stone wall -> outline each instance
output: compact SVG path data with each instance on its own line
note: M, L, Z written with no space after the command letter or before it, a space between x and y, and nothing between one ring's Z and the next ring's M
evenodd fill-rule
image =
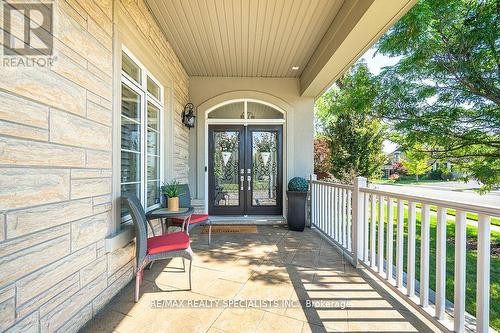
M134 242L110 254L104 250L104 239L110 234L114 222L111 213L113 172L120 172L112 169L113 131L112 87L113 67L112 42L113 38L113 0L60 0L54 2L54 46L57 59L51 68L0 67L0 331L63 332L76 331L105 305L134 275ZM141 0L116 1L114 5L121 6L145 35L171 79L170 84L165 87L171 92L165 104L165 111L173 122L174 138L172 145L174 173L180 178L187 179L187 130L180 126L179 115L187 99L188 78L183 68Z

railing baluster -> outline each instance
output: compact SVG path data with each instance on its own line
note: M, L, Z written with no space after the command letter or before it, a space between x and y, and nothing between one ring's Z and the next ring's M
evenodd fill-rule
M345 193L345 189L342 188L341 191L341 201L340 205L341 209L341 229L342 227L341 236L342 234L341 243L344 247L346 243L346 242L345 223L346 225L345 216L345 197L344 199Z
M415 294L415 251L416 217L416 206L415 202L409 201L408 204L409 207L408 212L408 244L407 267L407 294L411 299Z
M363 238L364 260L367 264L369 260L369 194L365 193L363 193L363 202L364 206L363 211L363 218L364 222L363 223L364 231Z
M321 227L323 231L325 231L326 217L326 213L325 209L326 205L326 187L323 183L321 186L322 192L321 212Z
M436 253L436 295L435 316L440 320L444 320L446 297L446 228L446 209L442 207L438 207L437 210Z
M393 210L394 212L393 205L393 200L391 197L387 197L387 239L386 250L387 248L386 257L386 264L387 280L391 281L393 278L393 228L394 218Z
M328 186L328 198L327 213L328 216L327 221L328 221L327 226L327 233L329 237L332 237L332 225L333 221L332 216L332 201L333 197L332 192L332 186Z
M454 293L454 331L460 333L464 332L465 328L465 296L466 286L465 284L466 274L466 215L464 211L458 210L456 211L455 230L455 270Z
M398 199L397 210L397 234L396 239L397 237L396 244L396 285L399 289L403 287L403 261L404 253L403 255L404 249L404 203L402 199Z
M478 223L478 236L477 259L477 307L476 311L477 323L477 333L487 333L489 329L490 291L490 217L483 214L479 214Z
M420 297L420 305L425 308L429 305L429 268L430 226L429 216L430 212L430 208L428 204L423 204L421 211L421 242L420 265L420 287L419 291Z
M312 198L313 200L312 205L313 209L312 218L312 222L316 227L317 225L317 203L318 199L317 192L317 184L315 183L313 183Z
M380 195L378 198L379 202L378 221L379 226L378 231L378 272L382 275L384 271L384 216L384 197Z
M373 193L371 196L371 207L370 234L370 263L371 267L375 267L376 265L376 253L375 251L376 241L376 197Z
M352 197L351 192L350 190L346 190L346 215L347 235L347 249L350 250L352 249L352 203L351 201Z
M333 213L332 217L333 229L333 235L332 237L335 241L336 239L337 234L336 229L336 223L337 219L336 217L337 213L336 206L336 201L337 189L334 185L333 190L332 205Z

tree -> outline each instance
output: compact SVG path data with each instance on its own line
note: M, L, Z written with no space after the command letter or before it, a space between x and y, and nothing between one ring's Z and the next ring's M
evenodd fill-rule
M321 128L330 148L331 160L331 173L337 179L346 183L351 183L356 176L363 176L369 178L376 178L380 177L385 158L382 152L382 146L385 135L385 129L380 120L371 113L374 101L377 94L378 86L365 64L361 62L355 66L339 80L334 87L319 99L316 105L316 112L321 124Z
M331 174L332 165L331 164L331 156L329 147L327 139L323 136L319 136L314 139L314 172L318 177L320 179L328 178Z
M424 174L431 170L431 165L430 165L428 156L426 154L419 151L407 151L406 154L406 159L401 162L409 175L415 175L417 183L419 180L419 176Z
M386 55L400 58L398 64L383 71L378 78L382 88L377 99L375 111L390 123L398 134L399 142L407 149L420 149L436 160L453 160L456 166L470 176L482 182L484 190L500 183L500 36L500 0L449 0L420 0L377 44L378 51Z

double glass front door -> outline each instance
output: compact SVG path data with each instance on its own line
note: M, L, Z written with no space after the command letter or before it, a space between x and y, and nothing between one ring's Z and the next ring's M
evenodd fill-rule
M282 215L282 126L261 126L215 125L209 127L209 214L214 215Z

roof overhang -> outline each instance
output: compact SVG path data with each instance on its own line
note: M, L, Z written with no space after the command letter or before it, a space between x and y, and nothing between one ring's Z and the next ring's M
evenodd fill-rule
M189 76L254 77L293 77L299 79L301 95L317 97L327 89L369 48L399 19L415 4L416 0L300 0L296 1L282 0L269 0L265 2L249 0L233 1L199 0L145 0L187 72Z
M364 1L357 1L351 0L344 3L341 10L316 49L303 72L300 78L301 95L318 97L327 89L356 61L392 26L415 4L417 0L393 0L389 2L384 0Z

